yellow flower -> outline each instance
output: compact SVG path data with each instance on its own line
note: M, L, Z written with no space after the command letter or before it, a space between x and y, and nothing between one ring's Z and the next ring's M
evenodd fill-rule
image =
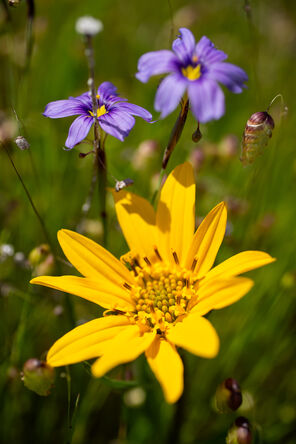
M211 269L225 233L227 213L225 203L220 203L208 214L195 232L195 186L192 166L187 162L174 169L167 179L162 189L156 213L148 201L136 195L124 190L114 194L118 219L130 249L129 253L123 256L120 261L102 247L81 235L68 230L59 231L58 238L65 255L84 277L70 276L55 277L47 276L34 278L31 282L74 294L97 304L107 309L105 316L78 326L58 340L48 352L47 361L51 366L61 366L99 357L92 366L92 375L100 377L117 365L132 361L145 351L148 363L162 387L167 402L174 403L183 392L183 363L175 347L181 347L201 357L212 358L218 354L219 339L214 328L204 315L214 309L219 309L234 303L249 291L253 284L252 279L235 276L274 261L267 253L256 251L246 251L238 254Z

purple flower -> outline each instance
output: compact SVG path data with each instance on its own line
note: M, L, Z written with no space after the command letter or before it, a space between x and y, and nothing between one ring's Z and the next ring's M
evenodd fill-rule
M110 82L103 82L99 87L97 93L97 117L100 127L107 133L122 141L128 136L135 123L134 116L138 116L149 122L152 120L152 116L148 111L141 107L127 102L126 99L119 97L117 93L117 88ZM46 107L43 115L52 118L60 118L75 115L79 115L71 124L65 146L70 149L83 140L87 135L94 121L93 114L92 100L90 94L87 92L77 97L71 97L67 100L60 100L49 103Z
M205 123L213 119L219 119L225 112L224 94L217 82L221 83L234 93L241 93L244 86L244 82L248 80L246 73L236 65L223 62L228 57L224 52L216 49L214 45L207 37L203 36L197 44L191 31L185 28L179 28L180 36L172 43L172 51L164 50L146 53L139 60L137 78L145 84L151 76L168 73L169 75L162 80L157 91L154 105L156 110L161 112L161 118L165 117L175 109L186 91L188 95L192 111L198 121Z

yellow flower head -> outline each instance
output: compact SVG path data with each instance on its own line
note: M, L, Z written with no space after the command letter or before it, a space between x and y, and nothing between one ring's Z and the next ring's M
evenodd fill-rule
M212 358L218 354L219 339L214 328L204 315L214 309L219 309L234 303L249 291L253 284L251 279L236 276L274 261L266 252L248 251L240 253L211 269L225 233L227 214L225 203L220 203L208 214L195 232L195 186L192 166L186 162L173 170L163 186L156 213L148 201L136 195L124 190L114 194L117 216L130 250L120 261L102 247L81 235L68 230L59 231L58 238L65 255L84 277L70 276L55 277L47 276L35 278L31 282L74 294L93 302L111 311L101 318L95 319L75 328L57 341L48 352L47 361L51 366L61 366L99 357L92 366L93 375L99 377L117 365L132 361L144 352L150 366L163 389L167 402L174 403L183 392L183 365L175 346L181 347L201 357Z

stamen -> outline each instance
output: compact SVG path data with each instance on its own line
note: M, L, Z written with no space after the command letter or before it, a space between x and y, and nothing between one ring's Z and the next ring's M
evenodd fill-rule
M123 285L126 289L131 290L132 288L129 284L125 282Z
M154 251L159 260L162 261L162 258L159 252L159 251L156 246L152 247L154 248Z
M131 269L132 269L135 274L135 276L138 276L138 273L134 264L130 264Z
M149 261L148 257L144 257L144 260L148 266L151 266L151 262Z
M139 263L138 259L136 258L132 259L134 260L134 263L137 267L142 268Z
M193 272L195 268L197 263L197 259L195 257L194 259L191 266L191 271Z
M179 265L179 261L176 251L174 251L172 252L174 260L177 265Z

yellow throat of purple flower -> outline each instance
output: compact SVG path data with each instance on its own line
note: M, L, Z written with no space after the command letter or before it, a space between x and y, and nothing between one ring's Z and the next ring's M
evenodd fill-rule
M197 80L201 75L201 68L200 64L199 64L195 66L189 65L185 68L182 68L182 74L188 79L192 81Z
M104 104L100 106L98 106L97 111L97 118L98 118L103 115L108 113L108 110L107 112L106 108ZM98 99L99 101L100 96L98 93L96 96L97 101ZM94 115L92 111L89 111L89 113L91 116L95 116Z
M98 118L103 115L108 113L108 111L106 109L105 105L101 105L103 106L98 107L97 112L97 118ZM94 115L92 111L89 111L89 113L91 116L95 116Z

